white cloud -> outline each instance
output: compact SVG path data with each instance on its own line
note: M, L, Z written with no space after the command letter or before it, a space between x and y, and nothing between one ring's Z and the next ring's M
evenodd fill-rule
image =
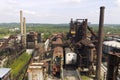
M8 3L13 4L18 4L18 1L16 0L8 0Z
M81 3L82 0L63 0L59 1L59 3L71 5L72 4L77 4Z
M118 3L120 3L120 0L117 0Z
M74 19L79 18L88 18L89 21L93 23L98 23L99 15L99 6L103 5L103 3L106 7L105 11L106 15L104 16L108 19L106 21L109 23L111 23L111 18L110 20L111 16L115 24L115 22L119 22L120 15L119 17L120 9L120 0L110 0L112 1L106 0L95 0L92 2L89 0L34 0L36 1L32 0L1 0L0 5L1 5L0 12L0 22L18 22L19 20L19 11L22 10L23 12L23 16L26 17L28 23L29 22L43 22L47 23L48 22L54 23L59 23L64 22L64 23L68 21L69 23L69 20L72 16Z
M80 0L66 0L67 2L74 3L80 3L82 1Z
M116 4L120 7L120 0L116 0Z
M37 13L35 11L25 10L24 11L25 14L30 14L35 15Z

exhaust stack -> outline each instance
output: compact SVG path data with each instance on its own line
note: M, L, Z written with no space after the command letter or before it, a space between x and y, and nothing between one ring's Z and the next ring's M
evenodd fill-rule
M23 48L26 48L26 21L25 16L23 19L23 13L21 9L20 12L20 24L21 36L21 43Z
M105 7L103 6L101 7L100 8L100 12L99 25L98 39L98 42L97 46L98 44L97 51L97 59L96 72L96 80L102 80L100 79L101 75L100 77L101 73L101 67L102 55L102 51L103 37L103 33L104 19L104 11Z
M20 25L21 35L23 35L23 18L22 9L20 12Z
M23 28L24 40L24 47L26 47L26 18L24 16L23 21Z

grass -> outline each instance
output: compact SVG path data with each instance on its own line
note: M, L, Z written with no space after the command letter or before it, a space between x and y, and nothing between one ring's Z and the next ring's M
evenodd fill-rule
M0 38L4 38L5 36L9 36L11 34L0 34Z
M6 35L0 34L0 38L2 38Z
M87 76L81 76L81 79L84 80L90 80L92 79Z
M32 55L26 54L28 53L24 53L21 55L15 60L14 61L9 67L12 69L11 72L11 76L12 78L16 77L19 73L20 71L25 65L29 60L31 56Z

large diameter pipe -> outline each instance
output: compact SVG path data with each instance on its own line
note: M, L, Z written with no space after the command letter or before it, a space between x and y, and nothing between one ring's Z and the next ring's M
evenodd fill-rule
M100 80L100 79L101 75L100 77L101 73L101 67L102 55L102 51L103 37L103 33L104 19L104 11L105 7L103 6L101 7L100 8L100 13L99 26L98 38L98 42L97 53L97 59L96 72L96 80Z

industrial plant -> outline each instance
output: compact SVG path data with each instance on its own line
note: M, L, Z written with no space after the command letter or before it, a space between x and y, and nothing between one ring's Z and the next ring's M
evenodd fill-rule
M20 32L16 32L16 34L13 34L5 38L0 39L0 80L120 80L120 36L112 35L106 35L104 32L104 18L105 8L104 6L100 7L99 26L97 34L89 25L88 19L80 19L82 18L75 19L71 18L69 25L69 29L67 33L59 32L54 33L46 38L44 38L44 34L43 32L27 31L26 23L26 19L23 15L24 11L21 10L20 13ZM18 63L20 62L19 61L15 59L19 59L24 63ZM19 72L14 72L19 69L20 68ZM107 36L106 40L103 36ZM83 76L88 76L84 79ZM13 28L18 31L19 29ZM14 63L17 63L13 65L10 65ZM22 58L21 56L26 56ZM23 65L21 66L16 66L18 65ZM14 30L10 30L10 31L14 31ZM12 67L15 66L15 68Z

